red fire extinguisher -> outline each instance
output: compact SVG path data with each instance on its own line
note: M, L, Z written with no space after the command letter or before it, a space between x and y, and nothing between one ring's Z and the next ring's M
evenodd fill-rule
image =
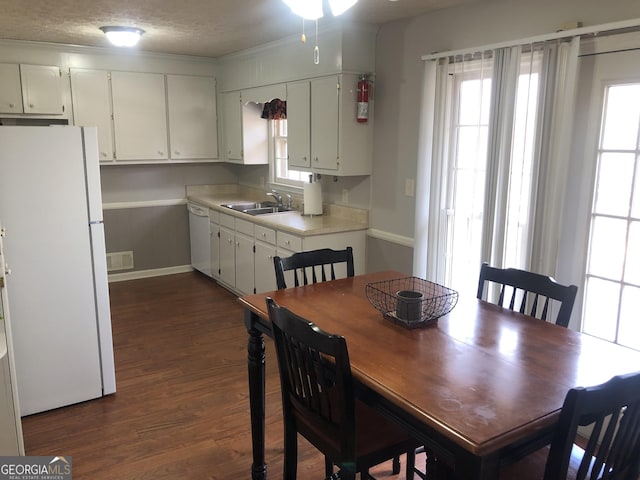
M357 121L361 123L365 123L368 121L369 99L369 83L366 75L361 75L358 82L357 97Z

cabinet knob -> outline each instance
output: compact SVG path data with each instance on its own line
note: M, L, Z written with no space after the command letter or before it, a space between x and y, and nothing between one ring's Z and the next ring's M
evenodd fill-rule
M11 103L9 103L9 107L13 109L15 106L15 104Z
M237 245L239 248L240 244L238 240L236 243L236 247Z
M176 155L180 155L180 152L178 151L174 151L175 156Z
M320 161L319 160L318 157L315 157L314 160L316 162Z
M162 151L158 151L158 155L163 156L164 154L164 152Z
M290 245L290 241L288 240L286 240L285 243L286 245Z
M105 152L101 152L101 156L106 158L107 157L107 153Z
M32 103L30 103L29 106L30 108L34 108L36 106Z

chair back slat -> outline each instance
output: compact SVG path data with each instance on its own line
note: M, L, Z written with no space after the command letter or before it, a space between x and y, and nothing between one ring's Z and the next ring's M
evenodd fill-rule
M289 271L293 271L294 286L309 285L309 276L313 284L327 281L330 277L331 281L336 279L335 266L338 264L346 264L346 277L353 277L355 273L352 247L347 247L343 250L322 249L295 253L289 257L283 258L276 256L274 258L274 265L276 277L277 289L287 288L285 276L285 272Z
M564 327L568 326L578 287L574 285L565 286L558 283L552 277L513 268L503 269L491 267L483 262L480 273L477 294L477 298L490 301L489 288L485 288L485 284L493 283L499 287L498 305L503 306L507 289L511 289L510 299L508 308L512 310L518 309L521 313L527 313L531 316L547 321L552 299L559 304L558 312L555 323ZM515 307L517 300L520 307ZM537 312L542 307L541 313Z
M573 445L580 427L593 426L584 450L584 454L575 478L577 480L636 480L640 474L640 372L614 377L604 384L592 387L571 389L567 394L552 442L545 470L544 480L553 480L566 479Z

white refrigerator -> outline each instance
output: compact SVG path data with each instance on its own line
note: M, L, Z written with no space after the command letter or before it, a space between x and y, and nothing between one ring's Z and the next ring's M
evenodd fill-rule
M28 415L115 393L116 387L108 287L97 140L97 130L93 127L49 126L2 126L0 130L0 222L5 228L4 257L11 274L6 277L19 402L21 415Z

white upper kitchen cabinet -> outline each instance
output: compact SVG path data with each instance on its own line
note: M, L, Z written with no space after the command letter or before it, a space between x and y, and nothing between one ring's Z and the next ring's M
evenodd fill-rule
M226 152L226 160L242 160L242 112L241 93L237 91L235 92L227 92L222 95L223 111L223 134Z
M23 109L24 113L29 114L58 114L62 115L64 112L64 103L63 99L61 73L60 68L56 66L36 65L30 65L20 64L20 73L22 89Z
M168 105L170 156L172 160L191 159L212 159L218 157L217 116L216 101L216 81L213 77L178 75L167 75L167 89Z
M311 143L311 167L315 169L338 171L340 162L338 136L340 127L339 118L339 103L340 85L338 77L334 76L311 80L311 124L312 128Z
M114 160L110 94L109 75L108 71L70 68L70 74L74 125L81 126L97 126L99 153L100 161L110 161Z
M22 99L19 64L0 64L0 113L18 114L23 113Z
M288 136L287 140L288 160L289 167L311 167L311 159L310 152L311 140L310 85L309 81L292 83L287 85L287 124Z
M371 174L372 154L371 143L373 142L371 120L362 124L356 120L357 75L344 74L317 78L307 81L287 84L287 117L289 164L302 170L310 170L320 173L342 176Z
M223 109L223 132L225 143L226 160L235 163L251 165L268 163L268 122L261 118L262 110L262 104L250 102L244 103L242 92L238 91L227 92L222 95Z
M126 72L111 72L115 149L116 160L168 160L167 114L165 98L165 79L163 74Z
M60 68L56 66L5 64L0 64L0 113L19 114L49 114L62 115L64 111L64 103L62 91L62 85Z

